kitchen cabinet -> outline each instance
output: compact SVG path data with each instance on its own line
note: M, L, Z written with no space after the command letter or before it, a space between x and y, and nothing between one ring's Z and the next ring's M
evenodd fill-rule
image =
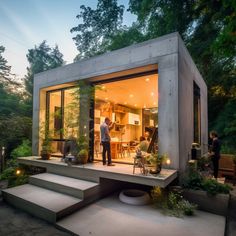
M127 124L136 125L140 125L140 115L138 114L131 113L127 113Z

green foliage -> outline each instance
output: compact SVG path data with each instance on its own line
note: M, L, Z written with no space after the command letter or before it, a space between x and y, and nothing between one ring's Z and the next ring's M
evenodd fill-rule
M7 80L9 79L10 72L10 68L12 68L8 65L7 64L7 60L1 55L4 53L5 49L4 47L0 45L0 83L2 83Z
M151 192L151 196L154 204L159 208L160 208L166 213L173 216L179 217L183 215L187 215L189 216L194 214L194 210L198 207L196 205L192 204L183 198L181 194L177 192L171 192L173 191L167 192L166 190L162 189L159 187L154 187L152 191Z
M22 144L20 145L11 152L11 156L14 160L15 159L18 157L23 157L30 156L32 155L32 151L31 144L29 140L23 140Z
M184 177L182 181L183 182L182 184L184 188L193 189L197 190L202 189L202 186L203 178L199 171L191 169L190 168Z
M152 153L148 159L147 161L151 163L149 164L155 165L159 164L163 164L167 161L168 157L168 156L167 154L153 153Z
M3 180L8 180L8 187L13 187L24 184L28 182L28 175L26 174L25 173L23 169L19 169L18 165L17 167L10 167L4 170L2 174L0 175L0 179ZM18 170L22 171L18 174L17 175L17 170Z
M204 181L202 183L202 189L206 191L207 193L211 195L215 195L219 193L228 194L232 189L229 185L225 184L218 183L216 180L212 179L204 179Z
M215 195L219 193L228 194L231 189L230 185L218 183L215 179L204 178L198 170L191 170L193 169L189 170L186 176L185 175L182 181L182 185L184 188L196 190L201 190L205 191L209 194L211 195Z
M33 85L33 78L35 74L51 69L58 67L63 65L64 61L63 60L63 55L59 50L57 45L53 48L52 48L48 45L47 45L46 41L43 41L40 45L28 50L28 54L26 55L30 66L28 67L27 68L27 74L25 77L24 82L28 97L30 103L32 103Z
M71 33L77 33L74 38L79 54L76 59L77 60L83 58L87 58L105 52L106 46L110 44L111 37L114 35L121 25L123 16L124 6L122 5L118 6L117 0L113 0L109 1L105 0L98 0L97 7L95 10L85 6L84 5L80 6L81 11L77 16L78 20L82 20L82 23L79 24L71 29Z

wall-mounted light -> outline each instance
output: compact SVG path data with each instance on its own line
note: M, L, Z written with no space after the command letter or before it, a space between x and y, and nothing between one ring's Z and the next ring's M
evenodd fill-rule
M19 169L16 170L16 175L20 175L21 174L21 170Z
M148 82L151 80L148 78L146 78L145 81Z

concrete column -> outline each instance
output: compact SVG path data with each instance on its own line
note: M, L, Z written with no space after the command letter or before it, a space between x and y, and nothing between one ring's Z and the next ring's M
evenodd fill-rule
M170 168L179 169L179 138L178 115L178 54L172 54L161 57L158 63L158 72L159 76L158 91L158 97L159 101L158 106L158 121L159 153L162 154L167 153L171 161Z

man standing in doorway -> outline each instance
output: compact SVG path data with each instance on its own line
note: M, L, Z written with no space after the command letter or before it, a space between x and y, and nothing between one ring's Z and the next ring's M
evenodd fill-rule
M106 155L107 153L108 165L109 166L114 166L114 164L112 164L111 157L111 151L110 142L111 140L109 131L114 127L114 123L112 123L108 117L106 117L104 122L102 123L100 127L101 135L101 140L103 148L102 157L103 161L103 165L106 165Z

